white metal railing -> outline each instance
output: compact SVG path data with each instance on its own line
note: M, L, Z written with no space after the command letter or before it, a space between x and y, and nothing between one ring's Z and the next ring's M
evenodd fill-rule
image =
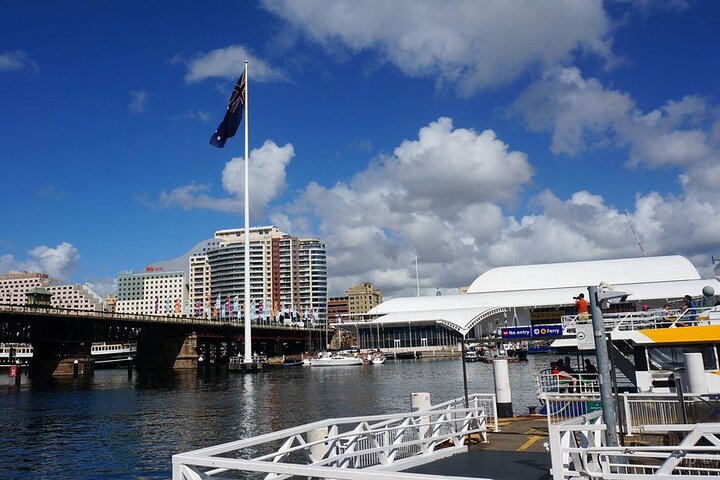
M487 441L486 426L487 414L480 398L473 396L468 408L464 408L464 399L458 399L423 410L409 413L333 419L329 419L251 438L180 454L173 456L173 480L194 480L215 478L243 472L266 473L266 480L283 479L298 476L340 479L403 479L462 478L427 475L392 473L441 458L467 451L466 441L469 436L477 436L482 441Z
M684 311L677 309L666 310L662 309L656 309L636 312L606 313L603 316L606 331L634 330L643 329L668 328L691 325L710 325L720 324L720 306L713 307L701 307L688 309ZM586 316L582 318L578 315L568 315L560 317L564 334L575 334L577 323L588 323L592 321Z
M570 393L551 393L545 394L542 398L545 404L546 414L549 424L555 424L565 422L571 419L581 417L590 413L601 410L600 394L596 392L589 392L584 394Z
M711 423L690 425L666 426L664 430L657 429L656 432L665 431L688 432L677 445L636 447L609 447L605 445L603 433L606 427L601 422L601 412L595 412L559 423L549 425L549 441L552 463L551 473L553 480L585 478L633 480L647 479L672 480L696 478L711 476L720 476L720 423Z
M478 393L468 394L468 405L483 410L485 415L487 425L492 427L493 432L499 432L500 428L497 411L497 403L495 394ZM465 404L464 396L446 402L435 405L428 409L433 411L451 408L463 408Z
M703 422L702 414L697 418L695 406L706 404L711 411L719 407L718 396L713 394L683 394L684 412L679 403L677 393L623 393L618 395L625 434L630 435L641 434L659 426L676 425L687 423ZM545 405L547 418L550 424L561 423L573 418L582 416L601 409L600 396L597 392L587 392L583 393L546 393L540 397Z
M693 394L687 393L683 394L684 413L676 393L625 393L620 395L626 433L631 435L645 432L655 429L659 426L668 425L679 425L687 422L694 423L705 420L701 418L696 418L694 406L704 404L710 405L713 409L717 408L718 399L717 395L707 394Z
M548 368L537 373L535 376L537 396L541 398L544 394L561 393L595 393L599 392L598 374L577 372L561 374L553 374Z

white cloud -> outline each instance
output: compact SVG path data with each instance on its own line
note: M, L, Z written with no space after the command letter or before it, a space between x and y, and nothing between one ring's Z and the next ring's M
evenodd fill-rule
M388 156L378 158L348 182L327 186L311 183L293 204L284 206L271 214L271 220L290 232L306 234L313 224L318 226L315 232L328 246L328 270L331 295L337 295L357 282L370 281L383 290L386 297L415 294L414 255L419 257L422 294L434 294L436 287L448 292L469 284L480 274L493 266L641 256L641 252L623 211L607 203L603 197L588 191L577 191L562 199L546 189L530 200L528 206L533 212L516 218L503 211L502 205L513 204L532 179L532 168L522 152L513 151L490 131L479 132L453 127L450 119L442 118L420 129L417 138L405 140ZM696 262L707 261L707 256L720 248L720 205L714 192L689 190L680 196L662 195L656 192L638 196L629 216L648 255L683 253Z
M485 241L491 241L506 222L496 202L513 202L522 188L532 178L532 169L523 153L510 150L490 129L479 133L469 129L454 128L449 118L441 118L420 129L417 139L403 141L390 156L382 157L354 177L349 184L340 183L328 188L312 182L295 203L283 209L283 214L272 217L296 227L296 221L286 222L290 214L301 226L317 221L320 226L320 235L330 248L328 254L332 287L340 289L348 288L354 282L371 281L395 291L403 287L414 289L414 254L418 255L423 263L422 284L431 289L449 284L462 285L481 268Z
M109 277L105 277L100 279L96 279L86 283L91 289L104 298L108 295L114 294L113 295L117 294L117 278Z
M600 0L578 2L569 0L497 2L479 2L470 0L439 3L435 1L405 0L370 0L366 2L310 0L299 2L287 0L263 0L265 8L287 21L312 40L333 51L343 47L352 53L375 49L382 58L410 76L436 78L439 84L452 84L463 94L470 94L480 88L504 84L533 68L553 66L568 59L578 50L590 51L606 58L611 57L608 39L609 21Z
M249 75L252 81L262 82L286 80L286 76L282 70L272 67L262 60L250 53L248 49L240 45L232 45L227 47L216 49L206 53L199 54L187 63L188 71L185 76L185 82L194 83L210 78L221 78L236 80L243 71L245 61L249 62Z
M199 110L189 109L181 113L170 117L171 119L176 121L191 120L198 120L203 123L207 123L210 119L210 112Z
M129 105L129 110L134 113L143 113L146 109L146 105L148 97L148 92L143 90L138 91L131 91L131 101Z
M216 198L211 195L211 186L193 183L173 189L169 192L162 191L156 202L140 199L146 204L163 208L180 208L184 210L204 209L228 212L242 211L244 199L244 158L236 157L227 162L222 172L222 184L229 197ZM255 216L260 215L267 205L270 202L285 190L286 167L294 156L294 148L290 143L280 147L271 140L266 140L261 147L250 152L250 207Z
M576 155L589 149L610 146L628 148L628 164L632 166L647 165L654 168L667 167L683 167L687 169L686 178L689 184L708 189L720 178L720 172L717 168L720 152L714 129L720 117L717 108L713 108L701 97L687 96L677 101L670 101L649 113L643 113L627 93L607 89L596 79L584 79L577 68L553 69L541 80L527 88L511 107L510 111L521 116L531 130L552 132L551 150L555 153Z
M25 51L21 50L18 50L13 52L6 52L0 53L0 72L7 71L18 71L26 69L30 69L36 73L40 71L38 63L31 59Z
M77 248L68 242L63 242L55 247L37 246L28 252L28 258L24 260L17 259L12 255L3 255L0 259L0 271L19 271L38 272L48 274L50 277L61 280L66 279L76 266L80 258Z

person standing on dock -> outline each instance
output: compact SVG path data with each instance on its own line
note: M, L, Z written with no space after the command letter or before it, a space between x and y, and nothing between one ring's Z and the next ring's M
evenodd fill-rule
M577 297L573 297L574 301L575 299L576 312L579 320L586 320L589 318L588 307L588 302L584 298L584 294L580 293Z

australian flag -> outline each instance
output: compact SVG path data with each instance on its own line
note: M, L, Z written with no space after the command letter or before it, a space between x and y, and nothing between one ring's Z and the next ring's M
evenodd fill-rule
M223 148L228 138L233 137L237 131L243 115L245 100L246 84L245 73L243 73L237 82L231 95L224 118L213 134L209 143L218 148Z

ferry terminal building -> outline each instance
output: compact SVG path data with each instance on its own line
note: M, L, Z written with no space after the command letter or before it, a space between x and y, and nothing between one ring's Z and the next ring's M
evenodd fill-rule
M426 350L456 348L460 340L477 341L487 336L494 337L499 328L516 325L521 326L560 323L561 316L575 314L574 297L581 293L587 294L587 287L608 283L616 290L629 293L626 302L612 305L613 311L637 311L645 304L652 308L660 308L666 303L678 302L686 295L701 296L703 287L710 286L720 295L720 282L716 279L703 279L689 260L681 256L661 256L620 259L499 267L489 270L476 278L465 294L421 297L400 297L383 302L364 315L342 317L330 327L347 330L356 335L360 349L411 349Z

